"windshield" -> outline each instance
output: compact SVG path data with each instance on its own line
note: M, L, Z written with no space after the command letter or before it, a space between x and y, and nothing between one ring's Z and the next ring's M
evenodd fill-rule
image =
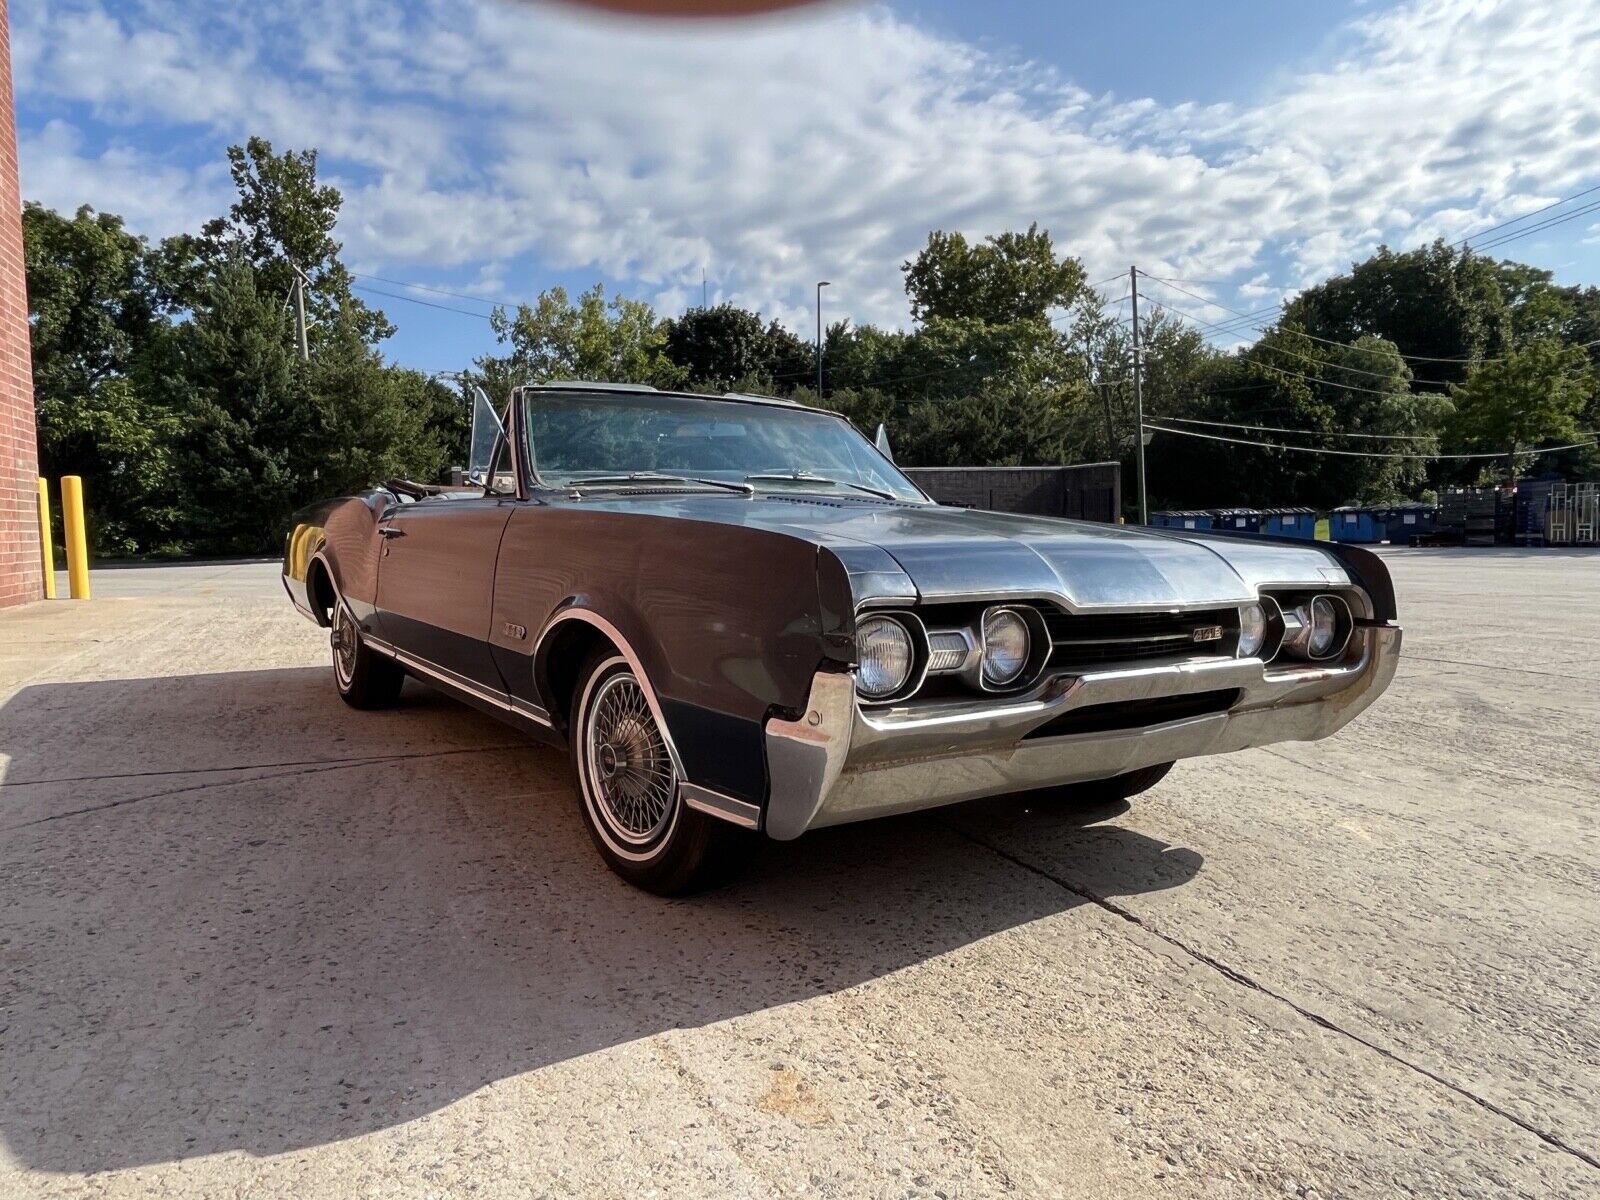
M526 419L537 476L547 486L626 486L631 475L672 476L700 485L731 484L772 491L823 491L835 494L874 494L900 500L925 502L925 496L847 421L828 414L802 408L644 393L596 394L534 391L525 393Z

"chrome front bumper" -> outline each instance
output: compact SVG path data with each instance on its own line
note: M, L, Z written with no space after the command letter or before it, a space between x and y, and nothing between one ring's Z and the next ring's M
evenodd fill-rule
M1398 626L1359 627L1344 657L1336 665L1273 668L1256 659L1210 659L1049 676L1023 697L909 705L865 713L857 702L852 674L817 673L806 711L798 721L770 720L765 733L771 789L763 827L774 839L791 840L808 829L929 808L990 795L1105 778L1159 763L1287 741L1321 739L1341 729L1384 691L1394 676L1402 640ZM1077 708L1237 688L1241 696L1227 711L1124 730L1024 739L1032 730Z

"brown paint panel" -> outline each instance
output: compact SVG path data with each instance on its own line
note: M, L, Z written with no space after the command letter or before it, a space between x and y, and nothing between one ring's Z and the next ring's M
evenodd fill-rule
M502 685L488 649L495 565L502 534L518 502L497 498L442 498L393 507L384 516L374 534L379 544L377 603L382 634L396 646L499 691Z
M657 692L665 699L759 722L771 707L795 708L804 704L812 675L825 655L818 611L817 548L806 540L782 534L663 515L585 510L575 507L536 504L518 508L505 533L496 580L491 640L501 649L530 656L538 635L517 641L503 632L507 622L543 632L557 611L573 604L592 610L619 628L643 663ZM564 698L535 695L532 670L509 682L514 693L552 708Z

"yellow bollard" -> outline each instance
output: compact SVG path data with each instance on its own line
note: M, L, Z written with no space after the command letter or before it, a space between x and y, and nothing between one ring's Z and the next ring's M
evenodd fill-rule
M91 595L90 589L86 533L81 478L76 476L64 476L61 483L64 528L71 599L88 600Z
M56 599L55 567L49 505L48 481L41 477L38 481L38 517L41 548L44 594L46 599Z

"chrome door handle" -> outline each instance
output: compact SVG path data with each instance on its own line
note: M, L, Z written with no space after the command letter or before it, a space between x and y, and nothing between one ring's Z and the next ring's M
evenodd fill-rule
M391 526L380 526L377 531L380 536L386 538L393 538L405 536L405 530Z

